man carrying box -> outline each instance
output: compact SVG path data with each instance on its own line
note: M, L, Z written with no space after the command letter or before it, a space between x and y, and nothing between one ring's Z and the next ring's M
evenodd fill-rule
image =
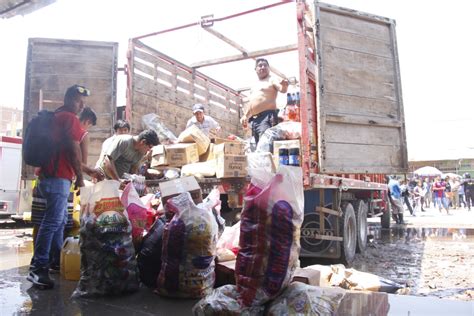
M186 129L195 124L208 138L212 134L217 134L221 128L219 124L211 117L207 115L204 115L204 105L197 103L192 108L194 116L187 121Z

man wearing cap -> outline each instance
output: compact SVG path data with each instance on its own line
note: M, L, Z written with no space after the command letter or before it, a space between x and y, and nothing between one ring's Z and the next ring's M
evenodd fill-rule
M278 92L286 93L288 88L289 83L287 79L278 80L270 75L269 62L263 58L257 58L255 66L255 70L259 80L252 88L248 101L244 107L241 122L244 128L247 127L247 123L250 123L250 127L252 131L252 135L255 139L255 143L258 143L260 136L269 128L277 124L278 122L276 101Z
M187 121L186 129L195 124L202 132L208 136L210 136L210 134L214 134L220 131L221 127L213 118L209 116L204 114L204 106L198 103L193 106L192 110L194 115L194 116Z
M63 241L63 234L67 219L67 202L72 181L75 181L75 187L85 186L81 170L81 152L80 143L87 132L81 126L77 115L85 106L85 97L90 95L89 90L79 84L67 88L64 99L64 105L56 110L51 128L51 134L54 140L56 151L49 163L39 170L39 190L46 201L46 206L43 219L40 224L35 242L35 250L27 279L31 282L43 289L51 288L55 285L48 275L50 265L59 265L59 262L50 262L50 253L60 253Z

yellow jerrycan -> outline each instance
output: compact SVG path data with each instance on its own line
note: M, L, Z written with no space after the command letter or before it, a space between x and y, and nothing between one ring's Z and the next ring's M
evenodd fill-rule
M67 280L78 281L80 278L80 265L81 259L79 243L79 237L67 237L64 242L61 252L60 263L60 274Z

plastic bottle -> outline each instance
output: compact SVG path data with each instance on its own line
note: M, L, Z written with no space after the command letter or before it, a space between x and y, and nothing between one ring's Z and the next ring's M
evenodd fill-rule
M289 165L294 166L300 166L300 151L299 147L292 147L288 149Z
M280 147L282 148L279 148L279 165L288 165L289 163L289 152L288 148L284 147Z

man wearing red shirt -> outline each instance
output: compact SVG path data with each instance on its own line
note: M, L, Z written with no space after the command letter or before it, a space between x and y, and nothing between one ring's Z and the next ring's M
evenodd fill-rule
M56 151L48 165L41 168L39 176L40 180L39 189L46 200L46 207L44 217L39 228L35 244L35 249L29 274L27 278L28 280L44 289L53 287L54 283L49 276L50 253L60 252L63 241L63 233L67 220L67 201L72 181L75 181L75 187L85 186L81 170L81 154L80 143L86 132L81 126L77 114L84 108L85 98L91 94L84 86L75 85L68 88L65 94L64 105L56 110L51 130L55 143ZM60 264L54 262L50 264Z
M436 195L436 199L439 209L440 213L442 209L442 206L446 211L449 216L449 207L446 198L445 194L446 182L443 180L438 176L433 186L433 191L434 191Z

